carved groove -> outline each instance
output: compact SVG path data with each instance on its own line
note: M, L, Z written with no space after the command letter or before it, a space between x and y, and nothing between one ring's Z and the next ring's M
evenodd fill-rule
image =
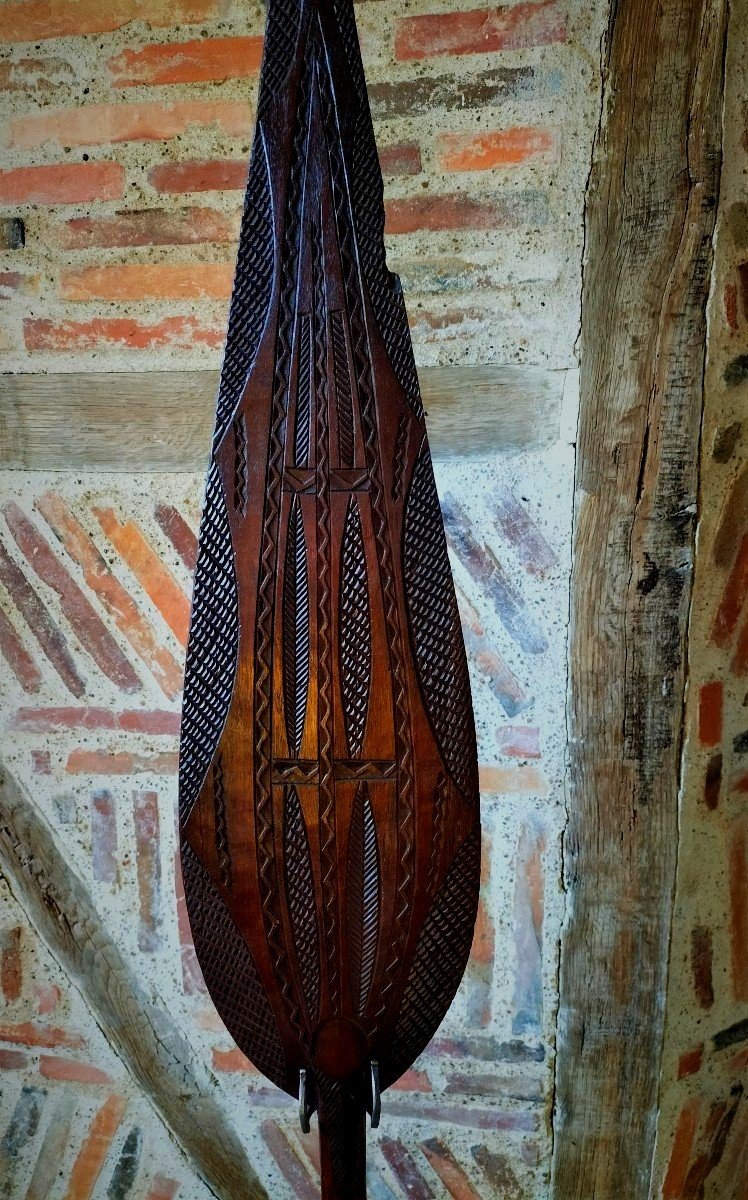
M306 546L302 513L298 498L294 497L291 508L286 545L283 604L283 667L285 718L289 752L294 758L298 755L303 735L310 677L310 630L309 593Z
M247 430L245 417L243 413L233 421L235 451L234 468L234 509L241 515L245 515L248 496Z
M398 425L393 462L393 474L392 497L397 503L402 497L404 475L407 462L407 452L410 428L410 421L406 412L400 414Z
M222 884L228 890L231 886L231 857L228 839L225 792L225 786L222 756L218 752L213 765L213 784L216 848Z
M294 437L294 466L305 467L309 465L311 448L312 420L312 393L311 318L308 314L303 314L300 319L297 390Z
M284 847L286 878L286 891L295 949L310 1026L315 1026L319 1010L320 986L320 963L314 885L308 837L296 788L292 786L286 789Z
M431 906L421 930L406 984L387 1062L384 1086L388 1086L420 1054L436 1031L457 989L469 955L480 884L480 827L476 826L460 848Z
M347 890L348 894L348 942L350 961L350 975L354 1004L358 1014L362 1015L366 1007L373 973L379 929L380 901L380 869L376 830L367 783L360 783L356 791L349 837Z
M285 1059L277 1024L249 949L208 874L187 842L183 840L181 853L186 898L191 930L199 963L212 998L230 1033L241 1049L269 1079L282 1088L285 1084Z
M478 790L469 678L460 622L447 551L446 541L428 447L424 440L414 471L406 504L403 552L405 587L412 641L424 704L436 738L451 776L464 798L477 804Z
M353 400L344 319L343 314L339 311L334 311L330 314L338 433L339 459L341 467L348 468L353 467L354 457L354 429Z
M340 628L339 633L341 688L344 723L349 754L355 757L360 753L363 745L369 702L371 674L371 634L367 571L361 519L357 501L352 495L349 500L342 540L340 590Z
M438 777L434 796L432 833L428 872L428 892L433 896L436 889L440 859L443 846L444 834L444 825L447 796L447 782L444 775L441 771Z

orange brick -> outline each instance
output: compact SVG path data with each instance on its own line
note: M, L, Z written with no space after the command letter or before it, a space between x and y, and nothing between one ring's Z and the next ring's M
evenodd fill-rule
M729 826L727 847L730 901L730 936L732 967L733 998L737 1002L748 1002L748 815L744 813L736 817Z
M436 140L441 169L448 171L473 171L520 164L537 157L558 151L558 138L555 130L539 127L516 127L505 130L490 131L476 135L456 133L443 133Z
M412 1092L429 1093L433 1091L430 1079L425 1071L410 1068L392 1085L393 1089L401 1091Z
M715 680L701 685L699 692L698 722L699 738L702 745L706 747L714 747L720 744L722 737L723 686L721 681Z
M149 170L147 178L152 187L161 194L187 193L207 191L244 190L246 183L248 166L247 161L243 160L201 160L158 164Z
M220 263L171 265L167 263L149 264L119 264L103 267L93 267L62 272L59 292L65 300L86 301L92 299L121 300L161 299L226 299L231 295L234 265Z
M548 44L564 40L565 26L563 11L553 0L541 0L541 3L521 3L467 11L432 13L398 19L396 23L395 44L395 59L400 60L418 59L445 54L455 55L494 52Z
M89 1200L97 1181L113 1139L121 1123L127 1103L126 1098L112 1094L94 1116L90 1125L89 1130L72 1168L65 1194L65 1200Z
M181 23L194 24L218 16L220 11L219 0L119 0L16 0L3 4L3 40L7 42L33 41L64 36L110 32L134 20L142 20L154 27Z
M222 1050L214 1047L212 1051L212 1063L215 1070L224 1073L232 1073L237 1072L241 1073L258 1074L257 1068L251 1062L237 1047L230 1050Z
M76 163L18 167L13 169L0 171L0 202L11 204L68 204L83 203L98 200L115 200L121 198L124 192L125 176L124 168L120 164L109 162Z
M151 44L137 50L129 48L110 60L108 65L113 86L153 85L216 81L257 75L261 63L263 39L259 37L226 37L167 44Z
M150 1185L147 1196L147 1200L173 1200L177 1193L181 1184L180 1182L157 1174L153 1178Z
M681 1111L675 1133L662 1190L662 1200L680 1200L688 1171L689 1163L698 1121L700 1101L700 1097L694 1097L686 1101Z
M205 326L192 316L168 317L154 324L146 324L130 318L94 318L83 322L66 321L58 322L43 318L29 318L24 321L24 341L30 353L86 351L109 345L135 350L150 349L176 349L189 350L197 346L220 347L225 339L225 328Z
M73 217L60 227L58 235L59 244L65 249L107 248L158 245L188 245L206 243L235 243L239 234L240 210L228 215L210 208L194 206L172 211L160 208L118 213L112 217Z
M39 1063L39 1070L42 1076L49 1079L78 1082L84 1084L102 1084L111 1083L111 1078L106 1072L90 1064L70 1059L66 1059L53 1055L46 1055L42 1054Z
M30 150L51 142L61 146L81 146L116 143L135 140L146 141L168 140L184 133L191 125L214 126L228 136L237 137L248 136L253 129L252 112L247 104L238 102L197 100L174 103L170 105L154 103L135 105L100 104L68 109L49 110L17 117L10 121L5 136L5 144L13 149Z
M390 234L404 234L421 231L484 230L544 225L548 219L548 202L545 193L530 190L507 196L496 196L480 199L461 193L434 195L422 195L406 198L394 198L385 202L386 232Z
M38 1047L53 1048L61 1046L79 1049L85 1047L85 1041L81 1036L59 1027L37 1024L33 1022L24 1022L16 1024L0 1024L0 1041L32 1047Z
M86 584L95 593L105 609L141 659L151 671L165 695L173 700L181 692L182 670L170 653L160 645L152 626L143 617L129 593L114 575L91 539L60 496L48 491L36 501L36 508L41 513L72 559L82 567Z
M528 765L512 767L484 766L479 767L479 782L481 792L491 794L516 794L545 796L548 791L548 783L543 773L535 767Z
M93 510L105 533L158 609L169 627L182 644L186 647L190 613L190 602L168 569L158 557L135 522L120 522L112 509L97 508Z
M144 755L126 752L109 752L105 750L93 750L77 749L70 752L66 762L66 772L70 774L107 775L115 776L142 773L165 775L176 775L178 768L178 753L166 752Z

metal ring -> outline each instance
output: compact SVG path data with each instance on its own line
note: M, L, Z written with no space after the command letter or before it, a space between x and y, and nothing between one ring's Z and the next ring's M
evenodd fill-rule
M305 1069L300 1069L299 1074L299 1119L302 1132L306 1134L310 1132L310 1111L306 1094L306 1081L307 1073Z
M372 1060L370 1065L371 1067L371 1091L372 1095L371 1116L371 1128L375 1129L379 1126L381 1114L381 1103L378 1061Z

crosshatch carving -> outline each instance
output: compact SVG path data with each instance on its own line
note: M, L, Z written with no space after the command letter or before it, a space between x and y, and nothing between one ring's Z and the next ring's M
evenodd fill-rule
M186 894L199 959L212 997L241 1049L277 1084L295 1096L303 1069L305 1108L319 1111L324 1200L364 1198L364 1113L379 1109L374 1079L389 1087L434 1033L455 992L469 952L477 901L480 850L476 750L467 671L402 294L384 259L382 188L351 1L270 0L258 114L200 538L187 666L180 764L180 827Z

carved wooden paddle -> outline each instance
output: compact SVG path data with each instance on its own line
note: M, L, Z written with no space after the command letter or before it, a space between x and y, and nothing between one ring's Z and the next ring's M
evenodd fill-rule
M401 289L384 262L382 186L351 0L270 0L257 118L201 529L186 670L180 761L181 853L187 904L198 958L216 1007L238 1045L270 1080L299 1099L302 1124L318 1109L324 1200L365 1198L364 1112L378 1120L379 1094L404 1072L433 1036L458 986L470 948L478 895L480 844L476 748L467 668Z

